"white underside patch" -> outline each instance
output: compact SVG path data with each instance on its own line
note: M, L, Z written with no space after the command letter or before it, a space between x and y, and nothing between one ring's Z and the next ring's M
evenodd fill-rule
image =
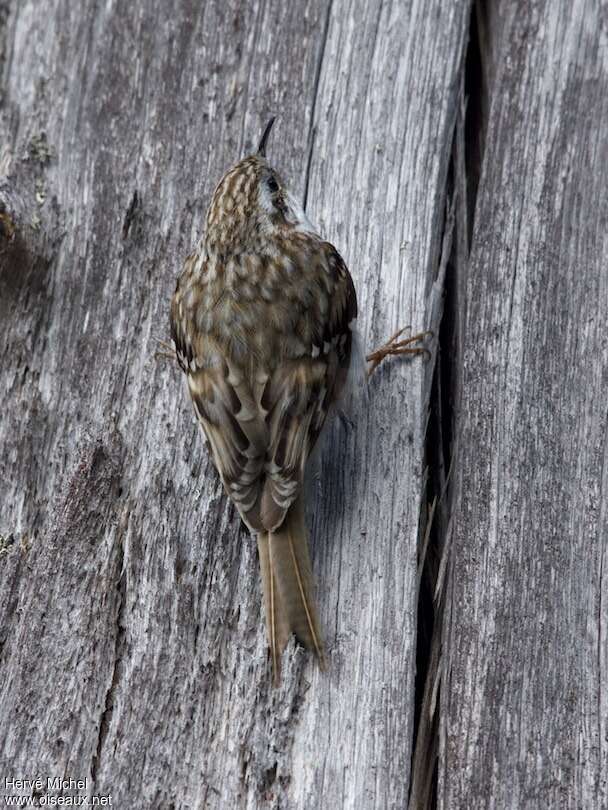
M289 192L284 190L284 197L288 210L287 219L301 231L318 235L317 229L313 225L307 216L300 202Z

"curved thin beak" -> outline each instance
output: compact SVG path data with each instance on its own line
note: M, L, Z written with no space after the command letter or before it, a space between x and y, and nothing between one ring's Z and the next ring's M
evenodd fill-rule
M269 121L262 135L258 148L257 152L264 157L266 156L266 145L273 125L276 119L276 116L273 116Z

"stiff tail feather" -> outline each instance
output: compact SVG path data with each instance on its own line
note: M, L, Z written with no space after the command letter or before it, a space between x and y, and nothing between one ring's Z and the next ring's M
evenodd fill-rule
M290 507L280 528L272 532L260 532L257 536L268 637L271 654L274 684L279 683L281 655L292 632L303 646L314 651L322 669L324 665L324 651L313 596L313 586L303 506L300 497Z

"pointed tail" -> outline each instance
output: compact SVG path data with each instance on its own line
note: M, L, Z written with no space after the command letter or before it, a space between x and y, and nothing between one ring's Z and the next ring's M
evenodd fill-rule
M270 533L262 532L257 536L267 628L275 685L280 679L280 667L281 655L292 631L301 644L314 651L322 669L324 665L323 646L313 598L313 585L302 499L299 497L290 507L280 528Z

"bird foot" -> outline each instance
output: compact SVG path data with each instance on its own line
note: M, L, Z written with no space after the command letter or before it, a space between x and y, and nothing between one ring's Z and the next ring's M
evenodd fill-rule
M381 363L389 356L427 354L430 358L431 354L427 347L413 346L411 344L421 341L433 336L433 332L429 331L425 331L401 340L398 340L404 332L411 327L407 326L398 331L384 344L366 356L366 359L371 365L367 373L368 379Z
M167 341L156 338L152 339L160 346L162 350L157 350L154 354L154 358L157 359L161 358L164 359L169 359L173 361L177 362L177 356L173 344Z

